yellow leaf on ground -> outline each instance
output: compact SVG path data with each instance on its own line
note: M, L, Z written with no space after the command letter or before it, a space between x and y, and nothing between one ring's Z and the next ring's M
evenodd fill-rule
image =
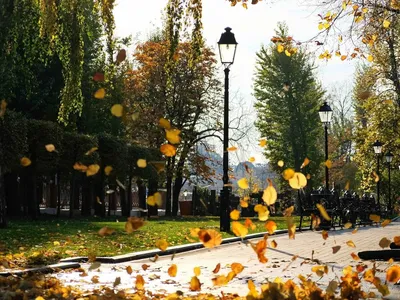
M196 276L195 276L191 278L190 285L190 291L200 291L201 289L201 284L199 280Z
M126 272L130 275L131 275L133 271L131 266L127 266L126 268Z
M400 281L400 265L393 265L387 270L386 275L386 280L393 283L396 283Z
M104 98L106 94L105 89L103 88L98 89L95 93L94 96L97 99L104 99Z
M177 266L176 264L172 264L168 269L168 275L171 277L176 277L177 273Z
M147 163L146 159L138 159L137 162L137 166L140 168L145 168L147 167Z
M233 220L238 220L240 216L240 211L239 211L235 209L234 210L230 212L230 218Z
M138 290L143 290L144 288L144 286L145 282L143 277L141 276L143 275L138 274L136 277L135 288Z
M122 117L123 113L123 106L120 104L114 104L111 108L111 114L117 117Z
M237 183L239 188L243 189L247 189L249 188L249 184L247 178L243 178L237 181Z
M31 165L31 160L27 157L22 157L20 160L20 162L21 166L26 167L30 165Z
M356 247L353 241L350 240L345 243L350 247L351 247L355 248Z

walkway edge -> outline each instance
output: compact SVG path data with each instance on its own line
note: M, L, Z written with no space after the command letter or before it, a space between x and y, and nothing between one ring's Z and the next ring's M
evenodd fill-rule
M41 267L31 268L26 269L22 270L13 270L2 272L0 272L0 276L13 276L18 275L16 276L24 275L30 273L39 273L46 274L55 272L58 268L63 270L72 268L75 269L82 267L78 263L74 262L63 262L61 263L55 264Z
M153 249L144 251L136 252L110 257L97 257L95 261L102 263L109 264L119 263L143 259L148 258L152 258L156 255L161 256L173 255L174 254L205 248L201 242L175 246L167 248L164 252L158 249ZM262 238L267 232L258 233L250 234L243 238L238 237L234 237L228 238L223 239L221 245L224 245L245 240L249 240L253 239ZM61 259L60 262L77 262L84 263L88 261L88 257L73 257L71 258ZM284 229L275 231L274 235L280 235L288 233L288 229ZM308 231L310 227L303 227L300 231Z

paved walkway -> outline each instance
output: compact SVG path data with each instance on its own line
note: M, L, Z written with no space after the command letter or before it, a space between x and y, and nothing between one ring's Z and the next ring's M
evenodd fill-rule
M70 284L85 290L93 290L104 286L113 287L116 278L120 276L121 282L116 288L129 292L133 291L136 275L141 274L145 281L145 290L170 293L180 290L187 294L192 294L189 290L189 281L194 274L193 269L197 266L201 268L200 282L202 283L202 292L220 295L222 290L225 293L235 293L243 297L248 294L247 280L252 279L258 289L262 284L280 277L285 281L289 279L296 279L299 274L310 277L313 281L317 281L319 286L325 290L330 280L338 280L342 274L342 269L348 265L355 266L363 262L369 269L374 263L370 261L354 261L350 254L366 250L380 250L379 242L384 236L392 241L394 236L400 235L400 222L394 222L384 228L375 226L361 227L354 235L351 229L345 230L329 231L329 237L325 241L320 232L309 231L296 234L295 240L289 240L288 235L273 236L269 237L268 241L276 240L277 244L277 249L268 248L266 254L268 261L265 265L259 262L256 254L248 244L242 242L238 242L211 249L202 249L178 254L174 257L170 256L161 257L155 262L146 259L113 265L102 264L98 270L87 271L88 276L82 277L77 271L59 273L55 275L66 284ZM216 276L212 272L217 264L221 263L221 268L218 274L228 275L230 268L230 264L235 262L240 263L246 268L225 287L213 287L211 279ZM311 267L317 265L310 258L319 260L321 265L328 265L329 273L321 278L311 271ZM400 299L400 286L388 283L391 294L384 299ZM390 265L386 262L377 262L377 276L385 282L385 269ZM374 292L381 299L381 295L374 286L362 280L363 290L369 292ZM170 277L167 272L172 263L177 265L178 271L176 277ZM332 253L332 246L342 246L336 254ZM99 284L93 284L91 280L93 276L98 276ZM132 266L133 272L130 276L126 270L127 266ZM352 248L345 243L352 240L356 248ZM146 271L141 268L144 263L150 265ZM83 268L87 270L91 264L82 264ZM297 260L291 261L294 255L298 255Z

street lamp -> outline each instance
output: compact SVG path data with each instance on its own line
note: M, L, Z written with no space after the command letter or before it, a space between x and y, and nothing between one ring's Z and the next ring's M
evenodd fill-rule
M328 159L328 125L330 124L332 117L332 111L331 107L326 103L328 102L324 102L324 104L320 107L319 111L319 115L320 119L324 126L325 132L325 161L329 160ZM329 190L329 170L327 166L325 166L325 186L327 193Z
M377 201L379 212L380 210L380 179L379 175L380 171L379 172L380 164L380 155L382 151L382 143L378 140L377 139L373 145L374 153L376 154L377 160L377 174L379 178L379 179L377 183Z
M235 57L237 45L234 34L231 32L231 28L227 27L218 42L218 45L221 62L224 66L225 79L224 102L224 125L223 148L223 187L220 204L220 231L226 232L230 232L230 202L228 185L229 179L228 175L229 161L228 155L229 133L229 67L233 64Z
M188 190L187 192L186 188L183 193L184 197L184 200L187 201Z
M391 210L391 180L390 165L392 161L394 156L393 155L389 150L385 155L385 158L388 165L388 188L389 186L388 193L389 200L388 203L387 210L390 214Z

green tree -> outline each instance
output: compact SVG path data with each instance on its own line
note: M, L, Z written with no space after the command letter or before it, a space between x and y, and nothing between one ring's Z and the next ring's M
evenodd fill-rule
M318 114L318 110L324 99L324 91L316 80L315 69L310 57L304 50L294 48L292 38L288 36L288 30L285 24L279 24L274 42L267 46L263 46L257 54L256 73L254 83L254 94L257 100L255 106L258 116L255 124L262 136L267 138L265 156L270 160L273 170L279 173L283 170L276 165L279 160L283 160L287 166L299 171L305 158L309 158L311 162L302 172L311 174L311 187L314 182L319 183L322 157L323 133ZM285 43L286 51L282 47L283 42Z

